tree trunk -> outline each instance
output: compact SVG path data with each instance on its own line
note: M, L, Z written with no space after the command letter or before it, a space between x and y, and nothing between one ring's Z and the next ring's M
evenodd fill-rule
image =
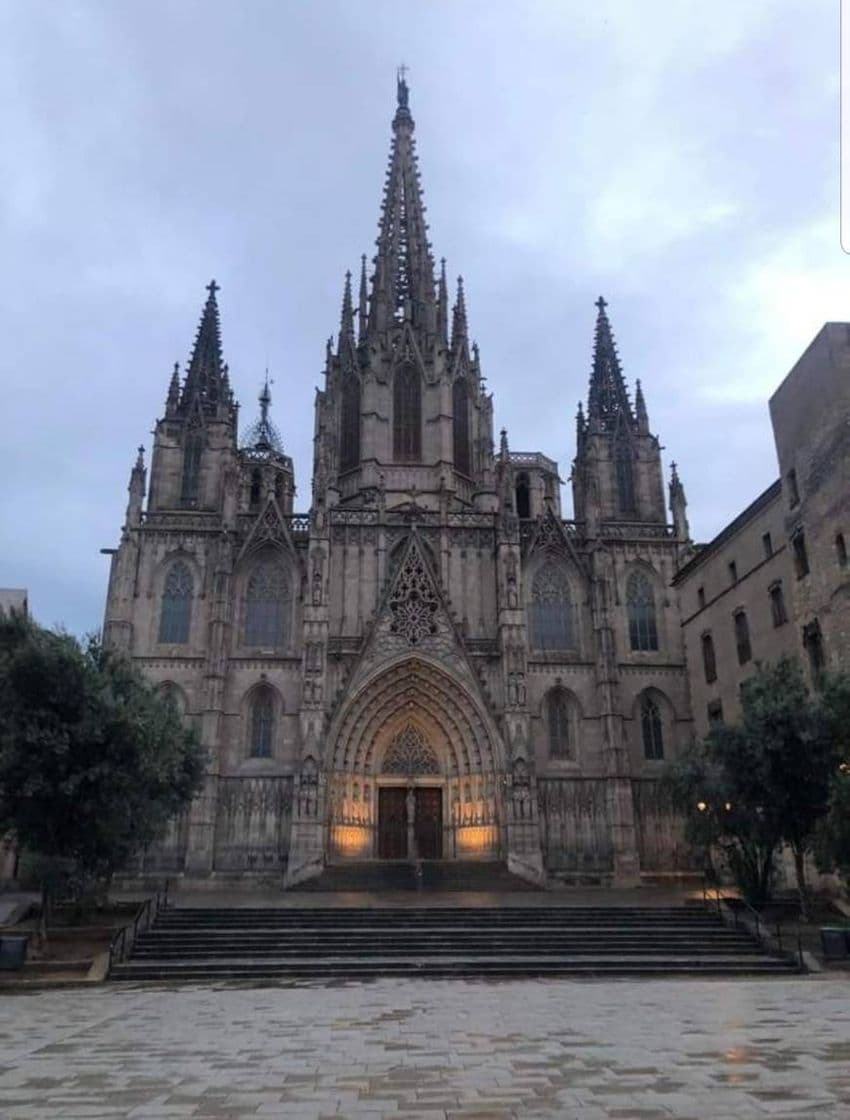
M794 856L795 869L800 907L800 913L802 921L809 922L809 917L808 898L805 867L805 850L803 846L794 844L792 848Z

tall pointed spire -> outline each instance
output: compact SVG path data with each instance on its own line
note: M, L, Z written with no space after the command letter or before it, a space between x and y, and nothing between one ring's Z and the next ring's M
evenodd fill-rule
M208 297L202 313L192 355L189 362L180 402L181 409L186 410L191 407L196 398L205 411L214 411L222 397L222 360L219 313L216 296L219 287L213 279L207 287Z
M436 303L434 287L434 264L429 243L413 136L414 122L409 109L409 90L405 79L406 67L400 67L397 77L397 109L392 123L393 137L380 218L369 318L369 332L386 330L397 322L408 321L416 328L434 331L436 324Z
M354 319L351 282L351 272L346 270L345 277L343 299L342 303L339 342L341 350L344 339L354 340Z
M675 536L682 541L688 541L690 537L689 526L687 516L687 503L684 488L677 472L677 465L674 460L671 464L671 476L669 484L669 507L673 520Z
M445 258L441 258L441 263L438 292L438 338L440 345L447 348L449 343L448 332L448 301Z
M468 349L468 328L462 275L457 279L457 295L453 313L451 344L452 353L456 356L465 344Z
M588 420L592 429L609 430L615 428L619 416L633 426L634 419L606 309L606 302L601 295L596 303L598 313L595 331L593 362L588 401Z
M640 379L637 379L635 383L635 414L638 431L642 434L648 434L649 428L648 415Z
M368 302L367 283L366 254L361 255L361 265L359 295L358 322L358 342L364 342L368 328Z
M180 396L179 363L175 361L170 381L166 403L166 415L170 417L175 414L179 404Z

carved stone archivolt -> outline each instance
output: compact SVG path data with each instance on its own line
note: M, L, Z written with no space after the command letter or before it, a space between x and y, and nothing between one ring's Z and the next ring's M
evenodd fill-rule
M446 772L451 775L499 771L502 751L501 742L468 692L457 680L431 663L412 657L393 665L375 677L354 695L342 711L329 756L330 769L337 772L371 772L383 756L388 733L395 735L415 720L437 755L445 759Z
M394 738L385 754L381 770L387 774L400 774L408 776L439 774L440 768L438 758L419 729L409 722Z

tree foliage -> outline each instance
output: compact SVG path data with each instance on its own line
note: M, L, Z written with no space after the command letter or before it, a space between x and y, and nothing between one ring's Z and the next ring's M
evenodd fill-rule
M20 846L42 857L71 860L82 874L108 876L161 833L170 818L186 806L203 781L204 757L195 732L183 726L173 702L161 695L129 662L92 639L82 646L72 636L47 630L16 617L0 620L0 828L14 831Z
M819 824L816 833L814 850L819 869L825 872L837 870L847 884L850 884L850 770L839 771L833 780L827 812Z
M850 687L843 677L824 682L824 692L812 697L796 660L784 659L773 665L761 665L742 688L740 721L734 726L718 725L667 769L666 783L676 805L684 813L691 841L720 848L747 900L756 904L768 898L775 851L785 841L794 853L801 902L805 908L805 855L812 847L816 827L826 811L831 780L837 768L839 734L847 735L847 728L839 729L840 712L850 709Z

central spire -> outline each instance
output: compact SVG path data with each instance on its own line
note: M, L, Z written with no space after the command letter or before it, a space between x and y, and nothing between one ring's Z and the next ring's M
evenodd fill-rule
M634 419L606 308L608 304L601 295L596 302L598 313L595 331L594 350L588 402L588 420L591 426L603 430L614 429L619 416L630 424L634 424Z
M381 211L369 315L369 333L379 332L406 321L415 328L433 331L436 325L436 306L434 284L434 264L428 239L413 135L415 124L409 108L409 89L405 77L408 68L403 66L398 69L396 87L397 105L392 124L393 137Z

